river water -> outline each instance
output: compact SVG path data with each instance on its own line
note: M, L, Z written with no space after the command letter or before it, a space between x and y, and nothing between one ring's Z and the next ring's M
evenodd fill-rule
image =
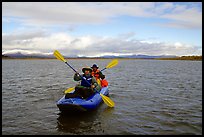
M2 135L69 135L73 134L98 135L127 135L131 134L138 135L172 135L191 134L202 135L202 61L185 61L177 60L173 61L167 60L119 60L119 64L112 68L103 71L109 84L110 99L115 102L115 108L110 108L103 102L96 110L86 113L74 114L61 114L55 103L62 97L64 92L67 88L72 87L78 83L73 80L74 71L64 63L58 60L2 60ZM88 60L80 59L68 59L69 64L79 72L81 72L81 67L92 66L95 62L102 70L112 59L92 59Z

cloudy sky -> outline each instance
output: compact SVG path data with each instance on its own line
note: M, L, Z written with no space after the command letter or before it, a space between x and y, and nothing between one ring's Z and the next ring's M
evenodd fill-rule
M30 53L53 53L54 50L59 50L63 55L70 56L89 56L116 55L130 55L134 54L157 55L175 55L179 56L186 55L202 55L202 2L143 2L145 3L139 2L107 2L103 3L99 2L65 2L38 2L2 2L2 53L6 53L20 51Z

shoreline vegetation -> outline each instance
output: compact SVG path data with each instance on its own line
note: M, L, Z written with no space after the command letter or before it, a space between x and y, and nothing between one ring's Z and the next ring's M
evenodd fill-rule
M195 60L202 61L202 56L182 56L180 57L166 58L155 58L158 60Z
M163 58L120 58L120 57L116 59L131 59L136 60L134 59L143 60L189 60L202 61L202 56L182 56L180 57ZM49 59L57 59L53 57L53 58L36 57L11 57L3 55L2 54L2 59L22 59L33 60L40 59L38 60ZM84 57L73 58L69 57L71 58L64 58L67 59L114 59L112 58L107 58L93 57L94 58Z

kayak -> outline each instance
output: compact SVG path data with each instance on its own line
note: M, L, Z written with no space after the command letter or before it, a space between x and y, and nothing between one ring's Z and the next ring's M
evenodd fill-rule
M86 99L78 98L80 97L72 98L65 99L65 95L63 95L63 97L57 101L57 106L61 112L66 112L64 111L69 112L84 111L88 111L96 109L102 101L102 99L101 95L97 92L96 93L92 95ZM108 87L102 87L100 93L107 96L109 94Z

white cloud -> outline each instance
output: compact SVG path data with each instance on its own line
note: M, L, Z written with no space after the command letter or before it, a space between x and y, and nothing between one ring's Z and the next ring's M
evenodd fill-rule
M175 27L180 28L178 27L185 28L202 28L202 12L200 12L196 9L195 8L187 9L183 7L181 9L176 8L171 12L173 13L167 13L167 14L160 16L163 18L169 19L173 20L169 23L167 23L167 26Z
M61 3L55 2L33 2L35 3L29 2L3 2L2 9L2 15L4 22L14 17L19 19L23 23L27 25L38 26L60 25L64 25L89 24L95 24L106 23L110 21L113 17L117 17L121 15L125 15L137 17L143 17L160 18L169 19L171 23L167 23L167 27L172 23L172 27L177 26L183 27L185 24L187 29L188 27L193 28L202 28L202 12L195 7L188 7L185 5L180 5L173 3L164 2L160 3L146 2L104 2L106 3L92 2L89 3L85 2L59 2Z
M26 50L33 51L38 51L46 53L50 53L57 49L61 51L64 55L71 56L90 56L113 55L120 55L118 54L125 55L140 54L155 55L164 55L162 54L171 55L191 55L195 54L202 55L202 49L198 49L192 45L188 45L178 42L174 43L156 42L150 40L146 41L137 40L136 38L132 38L131 40L121 39L120 35L117 37L102 37L104 36L98 37L89 35L89 36L74 37L65 33L56 33L48 35L43 35L40 37L29 37L22 39L21 34L15 34L15 37L10 37L7 35L2 36L3 39L2 44L2 50L5 51L16 49ZM125 33L127 34L132 34L131 33ZM132 37L132 35L128 36Z
M8 3L4 2L3 5L3 9L2 13L3 17L11 17L15 16L16 17L20 17L21 20L24 20L24 23L28 25L45 25L43 26L52 25L60 25L87 23L93 24L96 23L100 23L104 21L107 16L109 16L108 12L103 11L99 12L100 10L92 5L90 6L83 3L74 3L70 2L64 3L52 2L46 3L48 2L40 2L42 3L34 2L35 3L29 2L23 2L25 3L17 2L10 2Z

